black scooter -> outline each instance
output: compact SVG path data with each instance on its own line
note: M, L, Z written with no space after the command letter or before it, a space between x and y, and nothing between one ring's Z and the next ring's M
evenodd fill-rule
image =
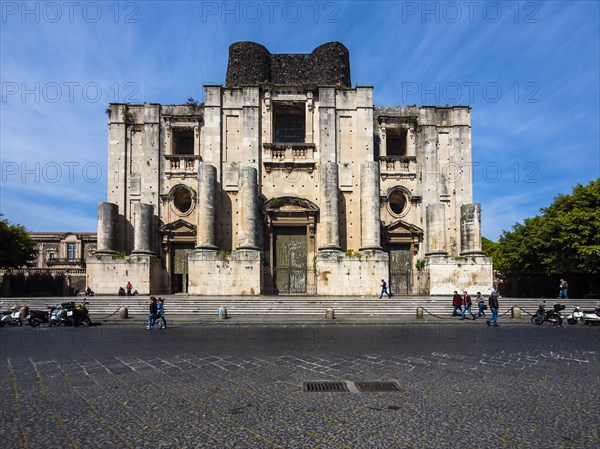
M558 304L554 304L553 309L548 311L545 310L545 301L542 301L539 305L538 309L535 314L531 318L531 322L536 325L540 325L546 322L559 326L562 326L563 318L560 312L565 309L565 305Z
M49 324L49 312L40 310L30 310L27 318L28 322L31 327L36 327L42 324Z

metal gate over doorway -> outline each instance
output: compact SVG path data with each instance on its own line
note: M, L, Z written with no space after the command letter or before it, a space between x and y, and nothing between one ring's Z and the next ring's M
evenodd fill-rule
M189 252L193 251L194 247L194 243L179 243L173 244L171 250L173 255L172 266L172 281L171 285L172 293L188 293L188 269L187 256Z
M412 293L412 285L411 258L410 245L395 245L389 250L390 261L389 265L390 273L390 277L389 281L390 287L390 291L392 295L408 295Z
M307 290L307 235L305 226L300 227L292 226L278 226L273 228L273 253L274 257L273 264L273 277L275 293L285 295L302 294L306 294Z

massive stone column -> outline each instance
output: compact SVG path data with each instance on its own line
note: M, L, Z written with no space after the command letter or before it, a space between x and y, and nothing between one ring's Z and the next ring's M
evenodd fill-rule
M110 202L100 202L98 205L98 217L97 240L97 253L116 253L118 249L118 205Z
M198 179L198 197L197 199L198 213L197 244L196 248L201 249L217 249L216 244L215 228L216 220L216 183L217 171L215 166L205 163L201 163L199 168Z
M445 248L446 238L445 205L441 203L433 204L427 205L426 210L426 240L427 244L426 255L447 255L447 252Z
M153 254L153 231L154 209L153 205L145 203L136 203L134 206L134 246L133 253L140 254Z
M323 244L319 246L319 250L339 250L339 210L338 187L338 165L334 162L323 162L320 167L320 198L321 196L320 222L325 231L321 234L324 239Z
M480 204L475 203L471 204L466 204L461 206L460 228L461 230L461 255L482 255L481 222L481 208Z
M258 249L258 189L257 180L258 176L256 168L249 166L245 166L241 172L241 179L239 192L241 201L241 219L238 245L238 249Z
M381 250L380 209L379 204L380 182L380 176L379 163L375 161L362 162L360 169L360 206L361 214L360 218L361 232L361 250Z

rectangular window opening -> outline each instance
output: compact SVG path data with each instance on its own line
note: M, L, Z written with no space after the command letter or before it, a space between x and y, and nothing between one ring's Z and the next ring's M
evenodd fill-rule
M406 156L407 136L407 129L389 129L386 133L386 141L387 156Z
M293 103L289 104L276 104L274 110L274 139L275 143L305 143L305 108L304 103Z

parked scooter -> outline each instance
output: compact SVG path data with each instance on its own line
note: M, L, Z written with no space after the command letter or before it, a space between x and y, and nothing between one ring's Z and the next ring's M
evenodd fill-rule
M573 325L578 323L582 324L587 325L591 324L595 326L600 325L600 305L596 305L595 310L584 310L579 306L576 305L572 314L567 317L567 323Z
M531 322L536 325L540 325L546 322L560 326L561 326L563 321L563 317L560 312L565 309L565 305L558 304L554 304L553 310L545 311L545 301L542 301L539 305L538 309L531 319Z
M36 327L41 324L45 324L49 323L49 312L40 310L30 310L27 318L28 322L31 327Z
M54 306L49 306L49 319L48 324L50 327L55 326L59 326L64 324L68 324L66 316L67 310L61 304ZM67 303L62 303L65 304Z
M17 325L22 326L24 317L28 314L28 307L21 307L15 306L10 309L2 311L0 315L0 327L11 325Z

